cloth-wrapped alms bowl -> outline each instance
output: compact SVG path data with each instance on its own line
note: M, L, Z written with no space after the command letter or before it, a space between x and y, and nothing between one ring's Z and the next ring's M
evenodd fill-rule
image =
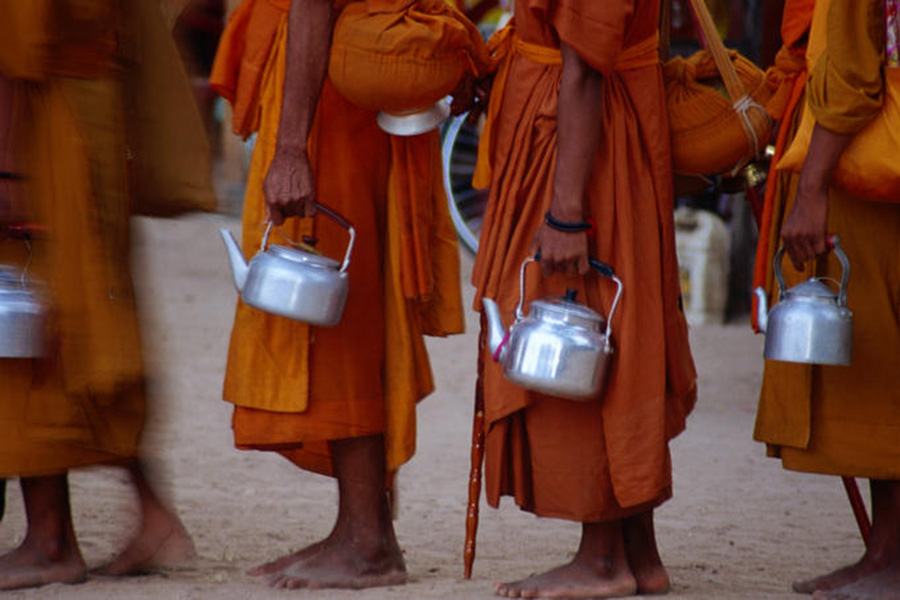
M337 90L347 99L362 108L401 115L427 109L452 92L467 74L477 77L486 71L489 61L483 40L477 28L458 11L443 0L366 0L349 3L340 14L334 29L329 66L329 78Z

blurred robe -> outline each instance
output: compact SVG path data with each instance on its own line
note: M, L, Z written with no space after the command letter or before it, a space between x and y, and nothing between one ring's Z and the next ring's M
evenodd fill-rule
M623 297L611 324L615 350L605 393L593 400L577 402L532 393L505 380L486 348L481 353L487 431L485 475L488 502L496 507L502 495L512 495L519 506L538 515L587 522L613 520L654 507L671 496L671 462L667 441L682 431L696 396L695 372L688 343L687 328L680 305L680 285L674 243L672 173L665 99L657 46L658 1L528 0L516 3L514 27L498 33L488 44L500 62L488 111L487 138L482 137L476 183L491 188L473 280L477 288L476 308L480 309L482 296L497 300L505 327L511 325L519 295L519 271L551 202L557 149L556 119L562 63L558 40L567 43L592 67L604 75L602 140L594 160L584 215L594 221L596 232L589 240L589 255L613 266L624 285ZM535 265L526 273L526 302L548 296L563 296L567 288L577 290L579 300L607 316L617 287L593 272L581 278L543 277Z
M19 215L40 224L45 231L32 241L30 251L22 241L7 239L0 243L0 262L21 269L28 266L28 276L44 294L48 305L47 355L41 359L0 359L0 380L4 381L0 413L0 476L37 476L57 474L74 467L120 461L135 456L144 420L144 375L130 264L129 217L131 213L129 150L138 150L126 141L125 69L140 70L140 50L173 43L167 36L157 0L140 0L142 12L134 12L136 3L113 0L3 0L0 27L0 73L15 85L14 129L8 149L25 179L14 186L13 202ZM179 111L174 127L187 147L204 148L191 135L203 131L194 111ZM170 72L170 89L162 93L171 99L175 90L182 90L184 106L191 107L190 90L180 66ZM204 185L191 193L207 202L211 197L207 172ZM194 182L205 163L199 156L187 166ZM154 40L135 38L135 33L155 36ZM157 20L135 24L149 14ZM159 123L142 122L143 126L156 129ZM150 160L145 164L165 164L166 160Z
M423 336L452 334L463 330L457 247L442 180L439 135L436 131L410 138L392 138L377 126L374 112L364 110L343 99L326 79L318 105L309 145L318 201L344 216L358 232L349 268L349 296L340 324L325 329L265 313L239 302L233 327L223 397L236 405L233 422L236 445L241 448L278 451L303 468L331 475L332 471L328 440L385 434L388 470L397 470L415 451L415 404L434 388ZM274 155L284 83L288 0L245 0L230 19L220 46L210 83L232 103L234 132L246 136L258 130L244 204L242 233L243 249L248 260L258 251L264 228L265 207L261 184ZM312 219L290 219L272 234L272 244L315 234L318 250L329 257L342 258L347 244L347 232L322 214ZM346 2L337 2L335 8L338 12Z
M769 455L780 458L785 468L800 471L882 479L900 479L900 272L900 204L870 202L831 188L829 194L827 231L838 234L851 264L847 306L853 311L852 364L848 366L816 366L766 360L754 438L767 444ZM818 124L840 134L853 134L863 129L879 112L883 96L884 20L881 0L846 2L835 0L829 3L817 2L809 47L812 66L804 93ZM764 224L771 232L769 243L762 247L757 276L768 284L770 302L776 300L777 288L772 279L772 258L781 241L778 233L795 200L798 176L780 172ZM840 281L841 266L832 254L807 264L803 272L796 272L786 258L783 274L789 287L816 275ZM792 12L790 1L785 12L785 22L807 18L810 13ZM814 37L827 40L827 46L814 52Z
M80 0L76 3L7 0L4 4L2 28L16 28L12 36L0 30L0 68L5 76L16 79L16 125L10 150L19 159L25 179L16 195L29 219L45 225L47 233L34 240L29 276L48 285L50 308L46 359L0 359L0 376L5 384L0 407L0 475L35 476L57 474L74 467L134 457L144 417L143 378L140 346L128 260L128 204L123 104L117 77L116 44L121 16L114 1ZM21 241L5 240L0 247L3 262L22 268L28 261L28 251Z

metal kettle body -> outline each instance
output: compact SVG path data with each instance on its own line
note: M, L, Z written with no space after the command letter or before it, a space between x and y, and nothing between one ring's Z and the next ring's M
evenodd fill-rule
M594 267L617 283L617 291L608 320L588 307L575 302L575 292L569 290L565 298L546 298L531 302L528 316L523 315L525 267L535 258L528 258L523 263L520 275L520 296L515 319L508 332L504 330L496 302L488 298L482 299L489 326L489 347L495 360L502 365L505 379L532 391L575 400L589 400L597 397L603 390L614 349L610 327L622 290L621 282L607 265L592 260Z
M756 288L759 303L758 322L760 330L766 334L764 354L766 359L789 362L826 365L850 365L852 356L852 313L847 306L847 288L850 272L850 265L836 235L830 239L843 270L840 291L836 293L820 279L812 278L787 290L782 270L783 247L776 253L774 266L775 276L779 286L779 301L768 312L765 291L761 288Z
M19 273L15 268L3 267L0 271L0 358L33 358L42 356L44 352L45 320L45 311L44 306L33 286L27 281L26 272Z
M268 224L258 253L247 264L234 237L228 230L222 229L220 233L228 251L235 286L245 304L266 312L318 326L333 326L340 321L349 291L349 279L347 273L355 237L355 230L347 221L326 207L318 205L318 209L335 220L348 230L350 237L343 261L341 262L293 247L267 244L272 225Z

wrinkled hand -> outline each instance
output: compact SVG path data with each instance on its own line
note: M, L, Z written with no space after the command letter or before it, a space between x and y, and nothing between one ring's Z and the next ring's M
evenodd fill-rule
M556 273L572 276L585 274L589 271L588 237L586 232L572 233L558 231L544 223L537 231L532 249L533 252L539 252L541 257L540 262L542 273L546 276Z
M266 219L277 226L282 224L286 218L294 216L303 217L310 217L316 214L316 204L315 184L308 156L305 151L297 152L278 150L270 165L263 183L263 190L266 206Z
M806 262L828 252L830 248L827 239L827 187L820 185L804 186L802 180L794 204L781 230L781 235L786 250L794 266L798 271L802 271Z

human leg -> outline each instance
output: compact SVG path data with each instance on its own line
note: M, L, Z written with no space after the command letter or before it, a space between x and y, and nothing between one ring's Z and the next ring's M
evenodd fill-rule
M406 569L394 531L386 489L384 436L378 435L330 441L338 485L339 497L338 518L329 537L303 558L270 575L269 582L273 587L290 588L344 588L357 589L400 584L406 582Z
M882 571L900 569L900 480L870 480L872 500L872 529L867 547L863 556L857 563L816 578L795 583L793 587L797 593L812 593L816 591L828 591L847 586Z
M126 466L138 498L140 513L140 522L138 531L126 548L109 563L96 570L98 574L114 576L137 574L165 566L183 562L196 556L193 541L175 513L160 497L148 479L146 468L139 459L135 459Z
M25 539L18 548L0 558L0 589L12 589L37 586L53 583L78 583L84 581L86 574L86 567L77 544L71 517L67 476L63 475L27 478L21 480L28 527Z
M637 589L637 583L629 567L624 545L622 521L617 520L603 523L584 523L579 549L571 562L546 572L514 582L496 584L495 591L498 596L514 598L597 598L620 597L634 594Z
M637 582L638 593L643 595L662 594L668 592L670 584L669 577L660 557L655 537L654 520L654 514L652 510L648 511L626 518L622 521L622 527L625 551L629 566Z

